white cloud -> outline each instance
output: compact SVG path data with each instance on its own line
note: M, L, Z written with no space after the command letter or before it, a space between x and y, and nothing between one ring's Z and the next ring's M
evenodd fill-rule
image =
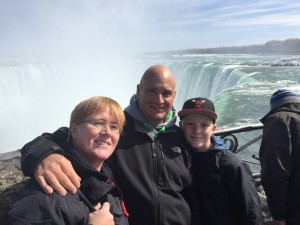
M93 56L94 54L125 55L129 52L173 49L179 47L191 47L191 44L199 42L209 47L213 46L213 40L219 46L220 41L211 35L221 36L230 35L234 32L236 37L245 37L242 31L250 29L254 32L258 28L260 37L270 35L261 31L262 27L274 30L274 38L281 36L283 31L286 35L288 27L299 30L299 17L300 3L292 1L274 0L245 1L197 0L186 1L182 0L134 0L130 1L114 0L109 1L99 0L80 1L76 0L69 0L61 1L57 0L49 1L29 0L25 1L15 0L0 0L0 45L2 52L13 53L50 54L54 55L58 52L71 55L81 54ZM232 46L236 41L232 37ZM284 26L285 30L281 31ZM249 41L245 39L245 43Z

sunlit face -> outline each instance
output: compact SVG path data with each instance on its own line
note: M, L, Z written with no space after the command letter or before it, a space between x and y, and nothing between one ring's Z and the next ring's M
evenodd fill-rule
M149 123L153 125L157 125L163 123L167 115L171 111L172 107L175 97L176 92L175 91L175 81L170 79L166 77L156 77L152 79L149 79L145 82L137 86L137 94L139 101L139 106L140 110L145 118Z
M73 140L72 141L75 147L82 152L85 159L89 163L95 168L100 170L104 160L105 160L112 154L115 149L119 139L120 134L116 134L112 132L108 126L103 130L101 131L91 124L87 122L83 122L85 123L73 124L72 123L71 132ZM111 117L110 113L106 111L102 111L91 116L85 120L103 120L111 124L116 124L117 122Z
M211 144L211 139L210 141L211 136L216 129L216 126L211 118L205 115L199 114L189 114L184 117L182 121L180 121L180 126L182 129L185 137L189 144L197 151L206 151L210 148Z

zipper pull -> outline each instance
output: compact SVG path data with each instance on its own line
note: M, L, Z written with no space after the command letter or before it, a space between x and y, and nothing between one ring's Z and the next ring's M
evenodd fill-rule
M151 148L152 146L152 157L155 158L156 156L155 148L155 144L153 142Z
M161 158L164 159L164 156L162 144L160 142L159 147L161 154Z

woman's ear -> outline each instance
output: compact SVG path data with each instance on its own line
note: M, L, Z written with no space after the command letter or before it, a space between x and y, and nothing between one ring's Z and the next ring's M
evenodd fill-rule
M70 133L73 141L74 139L75 141L79 128L78 124L72 123L70 127Z

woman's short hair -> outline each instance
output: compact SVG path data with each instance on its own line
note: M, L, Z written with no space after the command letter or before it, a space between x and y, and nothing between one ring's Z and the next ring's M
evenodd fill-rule
M121 130L123 129L125 122L125 116L123 110L117 101L114 100L108 97L100 96L96 96L89 98L80 102L74 109L71 114L70 123L70 128L72 124L73 123L77 124L83 121L88 117L97 113L105 111L108 111L115 120Z

